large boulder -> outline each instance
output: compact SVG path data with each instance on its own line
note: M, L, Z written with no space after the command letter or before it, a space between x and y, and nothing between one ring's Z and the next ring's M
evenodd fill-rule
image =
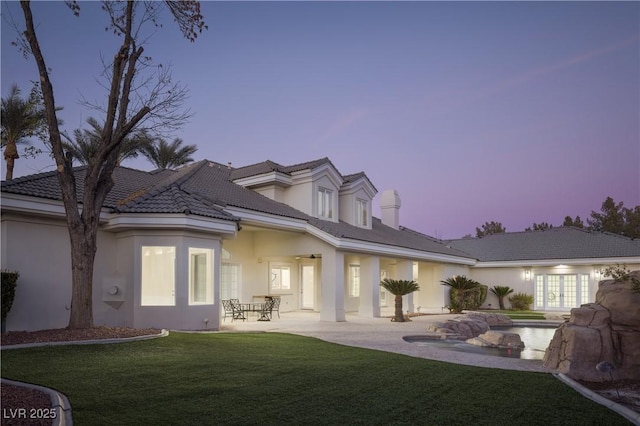
M437 322L431 323L428 327L428 331L445 335L449 338L464 340L471 339L489 331L491 326L510 326L513 324L507 315L499 314L469 313L443 322Z
M506 332L493 330L490 330L485 333L471 339L466 340L466 343L484 347L515 349L524 349L525 346L520 337L517 333Z
M640 293L634 292L632 280L619 282L612 280L600 281L595 303L588 304L572 309L570 319L558 328L545 353L543 361L545 366L566 374L574 379L595 382L609 381L612 377L616 380L630 379L640 380ZM611 363L615 368L611 373L597 370L596 365L603 361ZM630 276L640 280L640 271L633 271Z

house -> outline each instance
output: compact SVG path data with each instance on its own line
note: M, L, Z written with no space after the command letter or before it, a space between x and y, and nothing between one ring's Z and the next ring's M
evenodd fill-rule
M382 277L418 280L422 290L405 297L405 310L443 313L448 299L447 288L439 282L454 275L466 275L489 285L504 285L536 295L535 309L565 309L593 299L602 264L621 263L640 268L640 242L608 234L596 234L568 228L466 240L442 241L400 226L400 198L395 190L380 193L380 219L372 215L372 201L378 192L364 172L342 175L328 158L287 166L270 161L237 168L206 160L179 169L147 172L119 166L114 173L115 184L102 209L94 274L93 299L95 324L178 329L218 329L221 322L221 299L237 298L245 302L268 295L281 297L280 311L315 310L323 321L345 321L347 312L375 318L393 301L378 285ZM71 293L70 251L64 209L55 171L2 182L2 268L20 272L14 305L7 319L6 330L34 330L67 326ZM76 180L82 182L85 168L75 168ZM575 300L567 296L574 285ZM553 293L559 300L557 304L549 299Z

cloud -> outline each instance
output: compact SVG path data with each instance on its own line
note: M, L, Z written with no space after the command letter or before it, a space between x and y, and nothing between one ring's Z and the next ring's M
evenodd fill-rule
M478 89L460 98L449 103L449 108L445 108L448 112L468 105L507 90L513 87L525 84L540 77L556 72L627 47L637 43L639 39L637 35L624 39L601 48L578 54L553 63L542 65L492 84L478 88Z

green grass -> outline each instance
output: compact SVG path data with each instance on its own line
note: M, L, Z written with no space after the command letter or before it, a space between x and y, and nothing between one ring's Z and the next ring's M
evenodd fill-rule
M307 337L277 333L205 334L172 333L169 337L139 342L103 345L44 347L2 352L2 377L39 384L56 389L67 395L72 404L75 425L302 424L337 424L388 425L395 424L456 425L567 425L619 425L628 424L622 417L587 399L548 374L479 368L445 363L378 351L342 346Z
M545 318L544 313L537 311L526 311L504 310L499 310L489 310L483 312L494 313L499 313L504 314L515 320L522 320L526 319L537 320L544 320Z

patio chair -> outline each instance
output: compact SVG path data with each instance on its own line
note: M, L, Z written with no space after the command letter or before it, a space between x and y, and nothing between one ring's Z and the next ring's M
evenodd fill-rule
M227 315L231 316L233 322L233 308L231 302L231 300L230 300L225 299L221 300L223 306L224 312L223 323L226 319Z
M237 319L241 319L244 321L247 319L240 303L239 299L230 299L230 303L232 308L232 321Z
M269 298L262 304L262 309L260 310L259 315L258 321L270 321L271 319L271 313L275 302L273 299Z
M278 315L278 318L280 318L279 313L279 308L281 300L281 298L279 297L273 297L272 299L273 303L270 308L269 313L270 318L272 318L272 315L273 311L276 311Z

